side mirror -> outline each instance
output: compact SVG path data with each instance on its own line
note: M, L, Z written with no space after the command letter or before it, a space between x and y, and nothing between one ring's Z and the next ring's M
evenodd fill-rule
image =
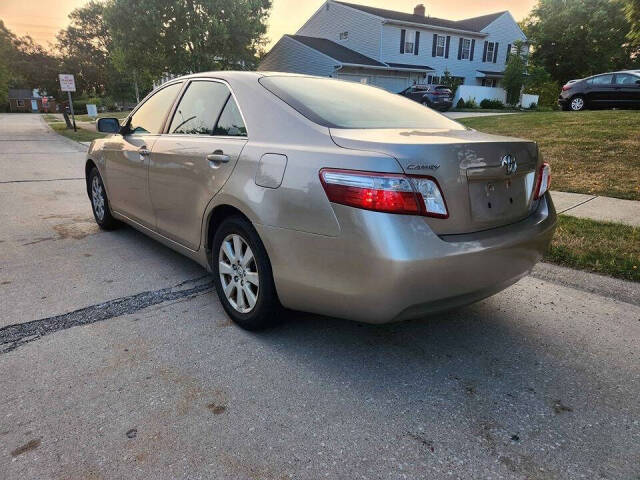
M99 118L97 124L97 130L98 132L114 134L120 132L121 128L118 118Z

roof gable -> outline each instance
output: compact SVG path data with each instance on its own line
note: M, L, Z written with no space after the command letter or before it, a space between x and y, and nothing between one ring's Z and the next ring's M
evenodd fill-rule
M342 63L362 65L373 66L379 66L386 67L386 65L371 58L327 39L321 38L298 35L285 35Z
M373 7L340 1L335 2L385 19L403 22L427 25L445 28L470 31L479 33L490 24L505 13L506 11L499 12L457 21L418 15Z

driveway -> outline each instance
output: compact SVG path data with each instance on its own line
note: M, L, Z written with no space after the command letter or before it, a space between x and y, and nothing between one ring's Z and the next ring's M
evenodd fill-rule
M292 312L284 325L264 333L247 333L229 323L202 268L128 228L102 233L93 224L83 178L83 148L50 132L37 115L2 115L0 123L0 478L129 479L399 479L438 478L573 479L636 478L640 473L640 358L640 300L637 285L546 265L502 293L475 305L419 321L383 326L373 326Z

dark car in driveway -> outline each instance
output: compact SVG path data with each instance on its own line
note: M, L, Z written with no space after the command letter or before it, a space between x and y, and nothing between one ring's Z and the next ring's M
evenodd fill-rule
M628 70L601 74L578 80L573 80L564 85L558 101L563 110L579 111L588 108L594 109L599 108L640 108L640 70Z
M446 111L451 108L453 101L453 93L447 86L441 85L413 85L399 93L399 94L438 111Z

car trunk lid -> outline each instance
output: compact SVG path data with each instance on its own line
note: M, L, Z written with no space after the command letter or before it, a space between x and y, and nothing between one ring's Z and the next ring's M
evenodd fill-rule
M430 176L436 179L441 188L447 204L449 215L447 219L425 218L431 228L438 234L458 234L475 232L514 223L530 215L535 207L534 192L538 160L537 145L533 142L513 138L490 135L468 130L346 129L330 129L334 143L344 148L379 152L395 157L407 175Z

